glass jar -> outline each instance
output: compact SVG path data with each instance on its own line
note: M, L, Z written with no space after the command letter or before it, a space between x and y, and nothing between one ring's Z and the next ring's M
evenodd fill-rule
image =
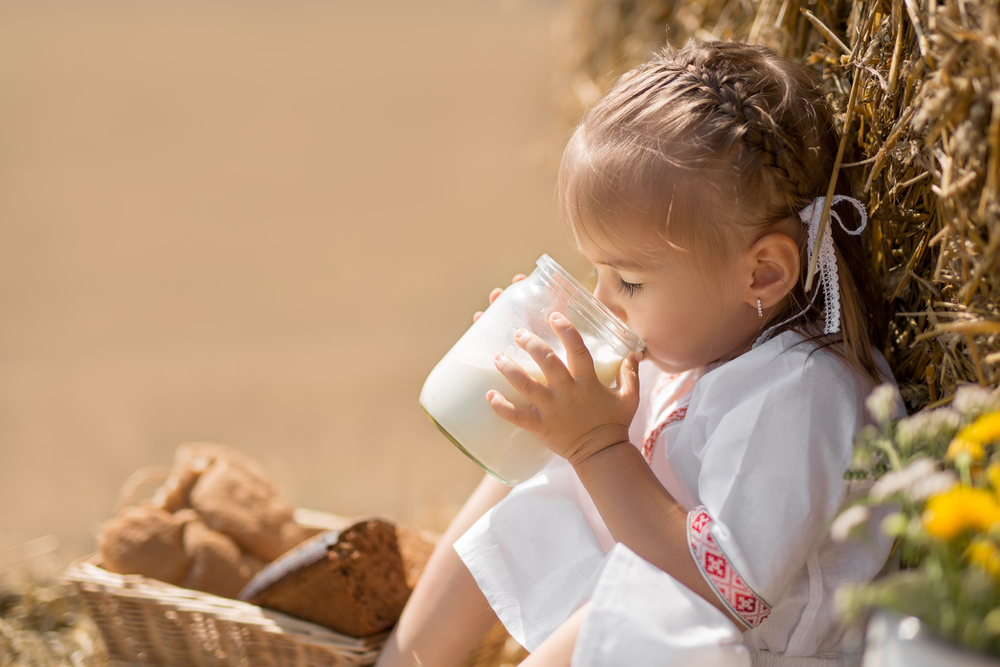
M502 351L537 379L544 381L544 376L529 355L516 345L513 336L518 329L526 329L542 338L565 362L565 350L548 323L551 313L560 312L570 320L580 333L594 360L598 378L608 386L614 386L620 365L627 354L644 349L644 343L617 317L549 256L543 255L529 277L507 288L448 352L430 373L420 393L420 405L437 427L466 455L495 478L508 485L518 484L537 474L551 458L552 452L534 435L504 420L495 413L486 398L487 391L496 390L513 404L523 408L532 406L506 380L494 366L494 357Z

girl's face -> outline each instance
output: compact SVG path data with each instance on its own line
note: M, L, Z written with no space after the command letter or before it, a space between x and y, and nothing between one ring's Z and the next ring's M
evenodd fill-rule
M578 241L582 254L595 265L598 279L595 295L644 340L647 346L645 356L665 372L677 373L715 361L730 359L747 350L760 327L756 306L747 302L751 278L739 260L723 261L721 253L678 249L657 238L650 231L647 244L637 243L635 248L616 248L609 244L598 245L585 241Z

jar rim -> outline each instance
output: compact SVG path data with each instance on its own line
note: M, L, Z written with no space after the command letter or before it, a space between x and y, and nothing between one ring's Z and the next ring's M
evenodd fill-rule
M629 350L639 352L645 349L645 342L604 304L600 301L582 284L547 254L543 254L536 262L536 266L549 277L555 279L554 284L566 291L568 305L577 309L593 323L606 330L625 345Z

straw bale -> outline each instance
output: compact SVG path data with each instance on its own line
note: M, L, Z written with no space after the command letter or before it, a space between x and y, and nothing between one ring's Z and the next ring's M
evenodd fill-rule
M1000 234L1000 5L982 0L941 3L931 0L862 0L855 2L812 0L695 0L687 3L670 0L566 0L556 35L562 41L557 112L566 128L618 75L644 60L667 39L678 45L689 37L743 40L764 45L818 70L847 139L843 168L851 177L855 194L871 211L870 249L875 270L883 284L891 320L890 338L885 351L911 410L949 401L958 387L969 382L996 387L1000 378ZM854 108L846 108L854 84L859 88Z

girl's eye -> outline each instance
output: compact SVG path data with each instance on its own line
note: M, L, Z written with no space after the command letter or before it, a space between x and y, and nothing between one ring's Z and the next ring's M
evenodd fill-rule
M632 297L641 292L642 284L630 283L623 280L619 276L618 283L618 291L628 297Z

